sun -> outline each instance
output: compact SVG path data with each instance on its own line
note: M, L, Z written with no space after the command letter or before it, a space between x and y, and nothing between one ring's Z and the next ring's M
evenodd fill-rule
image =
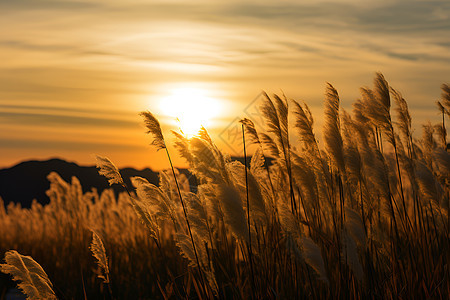
M217 117L220 111L220 102L209 95L207 90L189 87L182 87L172 89L169 95L161 100L160 107L163 114L171 118L174 125L178 126L182 132L184 134L189 138L197 134L202 125L206 128L210 126L214 118Z

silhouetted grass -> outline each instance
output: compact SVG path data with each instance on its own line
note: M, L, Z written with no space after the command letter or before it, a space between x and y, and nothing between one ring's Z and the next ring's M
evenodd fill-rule
M204 128L197 137L189 139L176 132L175 144L180 155L186 159L198 183L197 192L191 192L187 178L173 168L160 173L159 187L141 178L132 178L133 187L125 185L118 170L108 159L99 157L100 172L113 184L122 184L127 191L116 199L111 191L83 193L76 178L67 184L55 173L50 174L50 204L43 206L35 202L29 210L10 203L5 212L0 204L0 251L12 249L33 257L46 271L58 297L64 299L96 298L135 299L151 298L290 299L415 299L446 299L450 288L448 259L449 247L449 196L450 160L445 137L445 116L449 116L450 100L448 85L443 86L443 96L438 105L444 121L436 126L425 125L422 140L416 140L412 135L411 117L406 102L399 92L390 87L381 74L376 74L373 89L363 87L350 115L341 108L338 93L330 83L326 86L323 147L319 145L314 133L312 116L307 106L279 96L266 96L262 110L267 130L258 130L250 120L242 120L245 147L255 144L250 163L233 161L217 148ZM165 143L158 121L148 112L143 114L156 147L164 149ZM91 229L103 238L96 242L96 257L103 270L98 270L89 246L92 240ZM108 280L111 291L99 278L109 266ZM295 134L300 142L293 144L290 139Z

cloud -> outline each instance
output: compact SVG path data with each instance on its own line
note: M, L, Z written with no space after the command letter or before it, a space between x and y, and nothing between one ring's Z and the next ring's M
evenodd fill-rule
M41 10L31 16L38 32L49 32L48 37L35 38L31 35L18 34L14 39L0 40L0 47L13 47L28 53L36 51L54 54L53 61L62 64L71 57L80 59L99 58L123 63L140 61L158 64L168 62L220 66L234 64L242 65L242 61L267 61L266 55L272 60L275 52L282 63L284 57L292 60L292 56L315 53L331 59L346 59L344 55L335 55L343 49L352 50L347 57L353 58L360 50L365 51L372 45L380 54L400 59L415 60L426 53L404 53L405 49L393 49L393 42L400 38L412 48L424 40L430 45L440 45L442 52L450 50L441 40L450 33L450 27L446 21L446 14L450 9L450 3L442 1L393 1L374 5L359 5L357 1L283 1L276 3L267 1L246 3L230 2L226 4L198 1L157 2L152 4L144 1L121 2L117 1L99 2L93 7L91 2L80 2L62 1L61 7L53 7L51 2L41 2ZM16 15L8 21L20 24L21 14L24 18L29 12L22 6L18 8L11 5ZM87 9L74 16L71 6L83 7ZM289 49L280 49L276 44L287 44L295 46ZM430 53L425 58L443 59ZM43 57L47 62L50 57Z
M90 114L74 113L74 109L53 109L55 108L36 109L36 107L26 107L20 106L5 108L5 106L0 106L1 109L0 114L0 123L13 124L13 123L22 124L27 124L31 126L38 124L41 126L61 126L70 127L75 126L87 128L100 128L112 130L116 128L126 129L129 128L136 128L138 123L118 117L114 118L111 117L107 118L105 114L95 117Z
M62 10L82 10L91 9L97 7L101 7L101 5L95 1L82 1L60 0L8 0L0 2L0 8L11 10L51 10L55 11Z
M101 149L104 151L129 151L127 152L138 150L142 151L144 146L133 144L126 144L122 142L106 141L97 141L99 142L71 139L73 140L63 140L47 139L44 137L34 140L28 139L30 138L24 139L12 138L10 139L6 138L1 139L4 143L2 147L7 150L12 149L35 149L39 151L45 150L49 151L49 156L58 151L64 150L74 152L84 152L88 149L90 149L91 153L96 149Z
M401 90L410 102L412 108L417 107L426 99L440 97L439 85L450 75L450 3L446 0L439 1L399 0L370 2L357 0L283 1L167 1L118 1L16 0L0 2L0 27L9 29L0 31L0 102L0 122L12 124L44 124L42 136L52 127L65 126L89 128L128 128L128 133L140 132L140 127L133 131L135 113L149 107L156 108L163 84L181 82L214 83L237 107L263 89L285 90L290 97L299 97L314 106L320 107L324 81L329 81L336 85L346 104L358 97L358 86L371 83L373 72L382 71L395 87ZM430 101L429 108L435 109Z

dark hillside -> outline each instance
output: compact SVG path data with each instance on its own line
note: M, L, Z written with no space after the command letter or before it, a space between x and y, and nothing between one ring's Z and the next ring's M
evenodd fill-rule
M46 204L49 200L45 193L49 188L49 182L47 179L47 175L52 172L56 172L66 181L70 181L73 176L78 178L83 188L83 192L87 192L94 187L100 192L109 187L107 180L102 176L99 175L95 166L80 166L72 162L68 162L60 159L52 159L45 161L28 161L20 163L10 168L0 170L0 197L2 197L5 203L14 202L20 202L23 207L29 207L33 199L37 199L41 204ZM125 180L129 185L129 178L133 176L140 176L146 178L150 183L158 184L158 173L148 168L141 170L137 170L130 168L126 168L120 171ZM116 193L122 191L122 188L118 186L113 186Z

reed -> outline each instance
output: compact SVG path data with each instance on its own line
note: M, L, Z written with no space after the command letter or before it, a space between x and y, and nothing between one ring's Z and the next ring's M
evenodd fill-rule
M110 190L83 193L79 181L64 182L56 173L50 174L49 205L43 206L35 201L28 210L12 203L5 206L0 199L0 251L7 254L1 271L11 274L30 298L55 297L59 298L178 299L350 299L447 299L450 288L448 255L450 251L449 236L450 155L444 147L445 120L448 116L450 93L449 85L443 85L438 108L444 120L437 125L427 124L421 139L413 138L412 121L406 100L378 72L375 76L374 87L361 88L361 97L354 102L352 113L341 108L338 91L329 83L325 88L323 141L315 137L313 117L307 105L282 96L266 94L262 110L267 131L245 118L241 121L244 146L244 164L233 160L219 149L204 127L193 139L174 132L176 149L187 162L199 185L191 191L186 177L173 166L159 122L151 112L142 113L148 132L153 135L152 145L167 152L169 168L161 172L158 186L138 177L131 178L132 187L127 187L118 169L105 157L97 157L98 171L112 183L122 185L125 192L117 196ZM11 277L3 276L0 281L3 286ZM41 285L29 280L39 275ZM32 256L42 267L29 257L9 249Z

